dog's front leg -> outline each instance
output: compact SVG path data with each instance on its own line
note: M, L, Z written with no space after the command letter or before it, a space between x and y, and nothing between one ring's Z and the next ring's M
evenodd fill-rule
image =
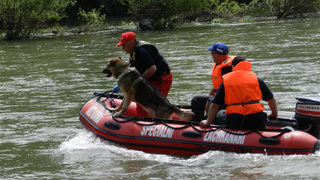
M128 109L128 108L134 97L132 94L128 94L124 99L121 104L120 107L121 105L121 111L114 114L114 116L118 117L125 113Z
M114 111L119 111L123 106L125 98L126 100L125 96L123 100L120 104L120 105L115 108L109 108L109 110Z

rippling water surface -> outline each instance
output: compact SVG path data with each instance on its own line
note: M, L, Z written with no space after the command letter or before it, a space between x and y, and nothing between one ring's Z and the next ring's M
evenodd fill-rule
M114 79L106 79L101 73L106 60L120 56L125 60L128 56L119 48L115 47L122 31L134 30L134 26L127 29L116 29L89 34L83 34L10 42L0 42L0 146L0 179L167 179L319 179L320 163L320 153L306 156L274 156L226 153L214 151L186 159L172 156L150 154L121 148L107 142L101 142L83 129L78 119L78 111L82 104L96 92L103 92L112 88L115 83ZM253 71L267 83L274 93L280 110L293 112L296 102L295 98L308 95L319 96L320 49L320 24L319 17L294 20L286 20L282 21L270 19L253 23L233 24L191 24L173 31L137 32L138 38L155 44L168 60L174 77L174 81L168 99L175 104L189 104L193 95L208 94L211 86L210 73L213 62L207 47L218 41L222 41L229 45L230 54L246 57L253 65Z

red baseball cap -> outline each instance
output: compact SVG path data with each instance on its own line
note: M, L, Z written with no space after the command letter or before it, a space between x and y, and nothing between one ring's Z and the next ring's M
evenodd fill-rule
M120 42L116 45L117 47L121 46L127 42L133 40L137 39L136 38L136 34L133 32L126 32L121 34Z

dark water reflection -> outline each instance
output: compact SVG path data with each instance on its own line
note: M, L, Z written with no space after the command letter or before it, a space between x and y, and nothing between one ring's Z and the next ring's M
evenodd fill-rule
M0 113L0 177L7 179L32 179L36 178L65 179L193 179L223 178L276 179L316 178L320 163L319 154L308 156L271 157L262 155L238 155L214 152L189 159L183 159L161 155L153 155L131 151L100 142L83 130L78 119L78 111L82 104L95 92L103 92L112 88L116 81L112 79L107 80L101 73L105 61L111 58L121 56L124 60L128 57L121 49L115 47L123 30L118 29L89 34L84 34L11 42L0 42ZM169 61L175 79L168 97L174 104L188 104L195 94L208 94L211 87L210 73L213 62L207 47L218 41L224 42L229 45L230 54L246 57L253 65L253 71L267 83L274 93L281 111L293 111L296 103L295 98L307 95L319 95L320 22L318 17L280 21L271 19L253 23L233 24L191 24L172 31L137 32L139 39L154 43ZM127 30L134 30L133 26ZM284 168L289 164L291 168Z

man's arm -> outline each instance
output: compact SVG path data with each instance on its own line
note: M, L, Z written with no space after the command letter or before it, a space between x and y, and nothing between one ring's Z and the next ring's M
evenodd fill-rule
M264 81L259 78L258 77L259 86L261 90L262 94L262 99L268 102L269 107L271 111L271 114L269 115L268 116L269 119L274 118L276 118L278 115L278 113L276 101L274 97L272 92L271 91L265 83Z
M271 111L271 115L270 113L268 116L269 119L274 118L276 118L278 115L278 113L276 101L273 97L272 99L271 99L267 101Z
M218 104L210 103L208 114L208 116L206 120L202 120L200 123L200 126L203 127L208 127L212 122L213 124L214 119L216 116L220 106Z
M157 70L156 65L153 65L146 70L145 71L142 75L143 78L148 79L153 76L153 75Z
M213 97L215 98L210 98L210 102L206 102L210 104L209 106L208 115L207 119L200 122L200 124L202 127L206 127L213 123L214 119L215 118L220 107L220 105L223 105L224 103L224 98L225 96L224 91L224 87L223 83L221 83L218 89L217 94Z

